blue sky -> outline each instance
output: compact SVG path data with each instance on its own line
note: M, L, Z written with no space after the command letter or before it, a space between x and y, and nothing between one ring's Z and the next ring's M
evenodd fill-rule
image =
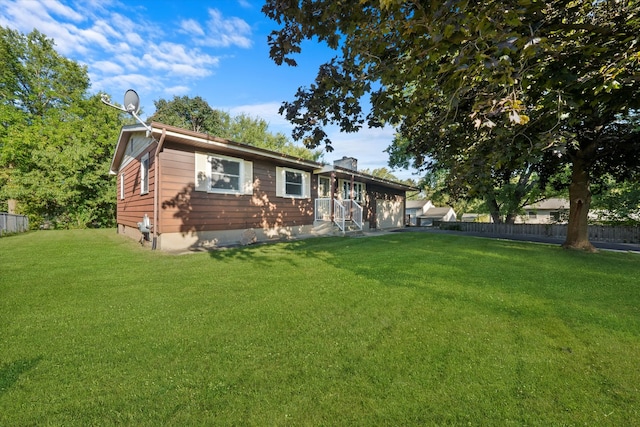
M290 136L291 127L277 111L282 102L293 100L297 88L312 84L318 65L332 58L333 52L321 45L309 42L304 44L302 53L296 57L298 67L278 66L269 58L268 35L278 25L261 14L262 1L242 0L177 0L0 0L0 25L18 30L25 34L37 29L54 40L59 53L87 66L94 92L103 91L111 95L113 101L121 103L124 92L132 87L140 95L144 118L154 111L153 100L172 99L174 95L201 96L213 107L235 115L243 113L266 119L272 132L282 132ZM328 132L333 142L334 151L323 156L328 162L346 155L358 158L360 169L387 167L388 155L383 151L393 140L392 128L362 130L356 134L341 134L336 127L329 127ZM409 171L395 170L394 174L400 178L418 178Z

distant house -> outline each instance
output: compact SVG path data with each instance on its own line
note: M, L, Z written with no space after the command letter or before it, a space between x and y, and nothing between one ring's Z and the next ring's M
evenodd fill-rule
M154 248L168 250L221 246L318 233L329 225L344 232L348 222L358 229L384 229L404 226L405 193L413 187L358 172L356 159L344 157L331 166L301 159L240 143L154 122L148 131L142 124L122 127L111 164L111 174L117 175L117 232L144 241L150 241Z
M524 206L523 209L526 212L518 218L517 222L522 223L540 224L563 223L568 222L569 208L569 200L558 198L551 198L529 205Z
M429 199L428 201L422 200L411 200L406 202L406 208L405 213L408 225L417 226L428 226L432 225L434 221L442 221L447 222L456 221L456 215L454 210L450 207L435 207Z
M490 215L486 214L470 213L463 213L461 219L460 217L460 221L465 222L490 222Z

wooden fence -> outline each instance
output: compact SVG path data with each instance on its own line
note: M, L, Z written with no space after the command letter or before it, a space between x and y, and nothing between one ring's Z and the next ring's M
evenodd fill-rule
M566 237L567 228L567 224L501 224L470 222L439 222L433 224L440 226L441 229L445 229L479 233L484 233L500 235L531 235L548 237L562 239ZM592 241L626 243L640 243L640 226L611 226L589 225L589 239Z
M27 217L23 215L19 215L4 213L0 213L0 237L4 234L13 233L24 232L28 230L29 226Z

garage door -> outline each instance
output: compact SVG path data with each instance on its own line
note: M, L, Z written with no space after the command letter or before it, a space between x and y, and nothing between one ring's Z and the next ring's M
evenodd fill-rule
M403 227L404 223L404 212L403 207L404 205L402 201L396 201L377 199L376 202L376 224L377 228L381 229Z

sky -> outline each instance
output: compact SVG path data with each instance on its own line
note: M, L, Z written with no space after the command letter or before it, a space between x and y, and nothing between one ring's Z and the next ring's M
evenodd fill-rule
M292 126L277 112L283 101L293 101L298 87L307 87L313 82L319 65L331 59L336 53L319 43L304 42L301 53L295 57L298 66L277 65L270 59L267 36L279 26L260 12L264 1L240 0L0 0L0 25L27 34L35 29L53 39L60 54L86 66L90 77L92 93L104 92L110 95L113 102L122 104L125 91L132 88L140 95L143 119L155 112L153 101L161 99L169 100L176 96L203 97L212 108L225 111L233 115L245 114L266 120L271 132L281 132L290 137ZM340 133L337 127L326 128L335 150L323 156L327 163L345 156L358 158L358 169L388 168L388 155L384 150L391 144L394 133L392 128L374 129L363 128L359 133ZM392 171L399 179L420 178L411 171L397 169Z

